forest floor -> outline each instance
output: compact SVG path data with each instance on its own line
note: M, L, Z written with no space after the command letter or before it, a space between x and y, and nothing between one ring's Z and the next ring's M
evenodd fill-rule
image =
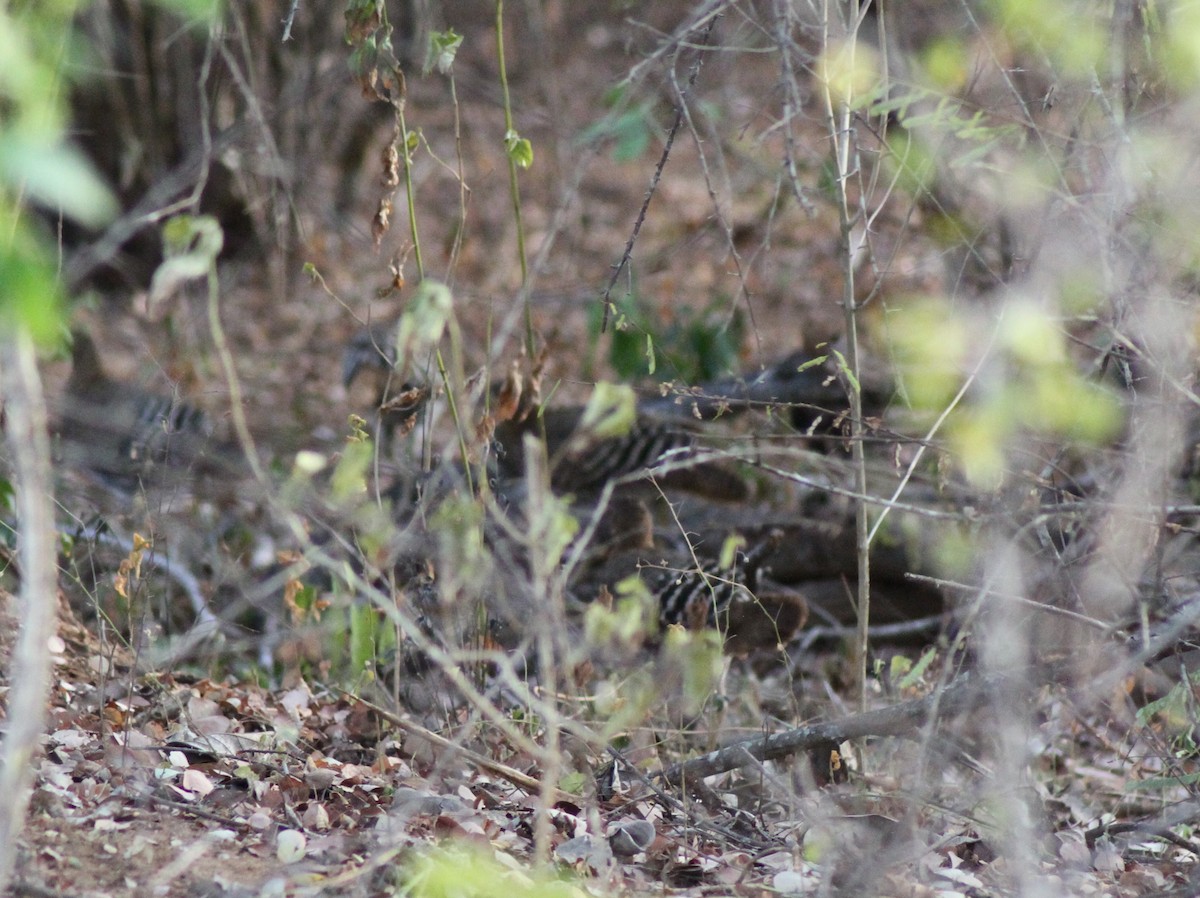
M483 724L446 715L443 745L424 716L386 705L386 688L370 704L324 681L310 646L294 649L306 661L269 684L227 660L221 671L148 662L85 611L62 603L49 725L20 854L16 895L109 896L740 894L1004 895L1017 893L1099 895L1185 894L1199 853L1186 836L1134 832L1118 844L1103 826L1156 814L1183 790L1130 783L1188 774L1136 707L1168 692L1171 681L1113 683L1110 695L1083 701L1068 685L1026 685L1037 709L1021 781L1006 782L999 736L982 697L946 740L914 724L904 737L873 739L862 758L847 758L850 780L823 786L806 752L712 777L700 798L645 775L733 740L789 731L807 721L852 718L856 704L846 647L828 639L778 665L734 660L711 716L730 724L641 734L622 743L637 758L612 796L596 794L607 756L595 747L564 748L566 776L548 817L553 874L532 867L543 793L537 760ZM742 329L727 366L752 373L801 346L812 350L842 333L838 211L819 188L830 149L827 125L815 107L792 123L805 206L777 174L786 148L778 119L780 71L773 54L706 55L690 106L697 118L681 128L612 301L637 300L641 324L659 340L658 379L670 379L673 353L694 357L698 339ZM654 123L641 150L637 114L608 143L582 140L608 110L612 88L646 59L686 3L663 3L636 23L613 11L565 11L538 31L517 27L508 65L518 129L534 146L534 167L520 175L522 222L530 259L533 320L556 396L578 399L623 364L597 327L601 296L633 233L674 109L663 65L653 71L663 84L638 113ZM279 460L304 447L335 455L346 439L349 416L371 411L341 381L343 348L361 325L401 314L419 274L401 198L379 248L371 236L380 155L392 126L381 121L346 211L315 203L298 209L303 240L283 281L236 259L222 270L222 317L238 366L252 428ZM443 78L411 78L405 115L423 141L413 173L425 274L450 284L468 369L500 377L521 354L520 255L502 143L504 130L492 22L455 22L466 38L456 64L458 106L449 103ZM214 410L229 392L204 345L204 301L191 297L166 313L136 295L119 316L105 303L86 313L116 377L168 382ZM881 285L880 297L946 288L942 252L914 209L897 207L874 222L876 242L858 267L860 296ZM876 710L919 699L952 681L960 660L938 653L932 665L907 677L925 645L912 641L880 645L871 701ZM1042 843L1011 844L1004 816L1018 807L1029 812ZM469 187L461 248L455 249L462 207L457 159ZM0 634L7 657L16 614L7 600ZM342 172L311 172L331 198ZM49 391L60 389L66 366L48 364ZM343 102L367 104L347 77ZM398 258L408 287L390 290ZM691 54L675 74L685 84Z

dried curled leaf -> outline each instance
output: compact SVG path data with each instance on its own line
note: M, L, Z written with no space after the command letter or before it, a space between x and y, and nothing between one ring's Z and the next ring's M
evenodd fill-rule
M523 392L523 387L518 360L514 360L498 393L494 414L496 423L512 420L517 414Z
M428 386L411 386L391 398L380 405L380 412L387 420L397 436L402 437L410 433L414 427L419 413L431 394Z
M390 222L393 206L390 198L381 198L377 211L372 222L372 234L376 250L380 246L383 238L390 228Z
M381 161L383 170L381 182L384 187L391 189L396 187L400 184L399 161L399 153L394 139L383 149Z
M114 576L114 589L124 599L129 600L129 586L131 577L140 579L141 573L141 565L145 551L150 547L150 542L139 534L135 532L133 536L133 547L127 556L121 560L117 572Z

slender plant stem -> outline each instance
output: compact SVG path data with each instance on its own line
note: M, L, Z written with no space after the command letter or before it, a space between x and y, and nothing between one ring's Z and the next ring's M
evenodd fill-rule
M510 191L513 206L519 262L521 271L521 292L523 301L526 332L526 349L531 359L536 351L532 314L532 308L528 287L529 275L524 233L520 191L516 161L510 149L510 140L516 136L513 120L511 100L506 68L503 20L503 0L496 0L496 11L495 28L497 47L499 76L502 89L505 124L505 156L508 164Z
M511 100L506 68L503 19L503 0L496 0L496 17L495 22L499 75L502 87L505 122L505 155L508 166L519 262L521 271L521 296L524 307L525 336L526 350L531 360L536 357L536 345L529 285L529 274L516 158L513 152L513 143L517 138L513 120ZM548 761L544 770L543 785L538 801L543 813L537 814L534 830L535 855L540 863L549 862L552 831L548 811L554 800L561 768L559 755L557 713L552 711L546 727L546 750ZM548 663L548 647L543 634L538 638L540 662ZM550 682L550 693L554 694L554 683ZM544 446L545 437L543 424L542 440ZM552 675L553 668L545 672Z
M229 388L231 417L240 444L247 463L255 479L261 484L268 484L266 474L259 460L256 446L245 415L243 395L240 380L237 374L233 356L220 321L219 308L219 282L215 256L211 261L211 268L208 275L208 316L211 335Z
M459 219L455 234L447 268L446 280L447 286L454 287L454 275L466 232L469 191L466 181L463 151L461 109L457 94L456 81L452 69L448 74L451 103L454 115L454 131L456 170L459 188Z
M852 383L849 390L852 461L856 492L865 496L868 490L864 448L853 245L854 215L851 211L847 183L857 170L857 157L852 126L853 87L857 28L861 18L858 0L842 0L843 19L838 31L845 39L835 40L832 0L824 0L823 46L831 67L836 67L846 88L835 97L828 77L823 83L823 92L833 149L836 174L835 181L843 263L843 289L842 302L846 347L844 376ZM855 528L856 532L858 585L856 610L858 631L854 646L860 711L867 707L867 655L869 647L870 599L869 527L867 503L860 500L856 506Z
M469 460L465 425L456 400L456 391L460 386L461 378L456 382L452 382L451 375L445 363L441 349L435 349L435 359L439 374L446 388L446 397L448 409L454 424L465 475L468 495L474 495L473 473ZM453 351L456 373L461 372L460 358L462 353L456 349ZM457 325L452 325L452 341L456 346L460 342Z
M404 115L405 98L401 96L395 103L396 115L396 122L400 137L406 193L407 214L414 251L414 264L416 265L418 282L424 280L424 264L419 240L412 175L412 155L409 149L409 136Z

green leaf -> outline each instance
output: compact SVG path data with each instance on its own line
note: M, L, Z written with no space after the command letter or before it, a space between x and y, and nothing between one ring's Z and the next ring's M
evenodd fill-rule
M971 345L971 332L967 322L955 314L949 303L939 298L914 298L900 307L889 321L889 333L905 391L915 408L941 410L951 400L961 385Z
M642 342L636 327L630 323L641 318L635 299L627 296L617 302L609 304L612 319L611 334L609 348L609 361L618 376L627 379L640 377L644 374L643 365L644 356Z
M577 795L582 795L583 791L588 779L582 772L575 771L564 775L560 778L559 785L562 790L570 794Z
M50 143L43 139L12 130L0 137L0 181L20 186L35 202L62 213L88 227L98 227L110 219L117 213L117 203L111 192L86 158L71 146L61 143Z
M168 255L175 256L195 255L210 263L215 262L223 246L223 233L218 222L214 217L205 215L195 216L180 215L169 219L163 226L164 248Z
M654 100L646 99L635 103L630 101L630 93L626 87L619 85L607 91L603 99L604 106L608 111L598 120L584 129L579 139L582 144L591 144L601 141L613 141L613 160L619 163L631 161L641 156L649 145L655 130L652 114Z
M1086 442L1102 443L1114 437L1120 430L1124 416L1119 399L1110 391L1099 385L1085 381L1072 369L1064 367L1062 376L1057 376L1051 371L1031 372L1034 382L1022 389L1020 384L1012 385L1011 401L1019 408L1023 419L1031 429L1057 434Z
M381 27L383 20L383 0L347 0L344 16L345 20L345 38L348 43L357 45L368 39L375 31Z
M335 502L340 503L364 494L366 490L366 476L374 458L374 445L369 441L347 443L343 449L342 454L332 474L330 483L331 497Z
M715 324L706 317L693 318L686 311L669 331L667 336L680 337L671 340L672 346L676 351L675 366L687 379L713 379L726 370L736 352L727 329L719 324Z
M937 652L936 647L930 647L924 651L918 662L914 665L910 665L911 669L907 670L896 686L902 690L909 689L918 684L936 658ZM895 656L894 661L903 656Z
M991 409L967 409L952 419L948 427L949 438L967 477L975 485L984 489L995 489L1002 483L1006 470L1005 441L1013 429L1012 419Z
M445 332L453 313L453 297L449 288L444 284L431 279L426 279L420 283L399 321L396 334L397 359L404 361L422 357L435 348Z
M532 545L536 546L551 567L557 566L565 551L580 530L579 521L569 512L569 503L563 498L548 493L543 502L536 503L536 510L529 522L529 532L532 538Z
M684 712L690 714L697 713L709 699L719 684L723 665L722 644L721 635L712 630L689 631L677 626L671 626L666 632L662 647L662 655L665 664L676 669L682 677Z
M463 42L463 37L451 28L444 32L434 31L430 36L430 40L423 72L427 74L436 68L440 74L447 74L452 67L457 53Z
M828 357L827 355L821 355L808 360L796 368L797 373L800 373L808 369L822 365L827 361Z
M510 130L505 134L504 141L506 151L511 161L520 168L526 169L532 166L533 160L533 151L531 141L520 137L515 130Z
M719 556L719 564L722 569L731 570L735 565L737 558L737 553L746 546L746 541L744 537L739 534L735 533L728 536L723 542Z
M929 78L941 90L948 93L958 90L966 81L970 73L970 59L964 38L956 35L939 37L929 42L920 55L920 61Z
M615 644L629 650L635 650L644 643L648 635L656 632L658 620L656 600L638 575L634 574L616 583L613 588L617 598L613 608L609 609L599 602L590 603L585 614L585 637L590 645L603 649Z
M1148 791L1173 791L1181 787L1188 786L1200 782L1200 772L1186 773L1164 777L1152 777L1144 780L1128 783L1126 788L1131 791L1143 792Z
M347 59L347 67L351 74L358 78L366 77L374 68L377 55L373 43L365 42L354 48Z
M1002 342L1012 355L1024 365L1037 368L1066 362L1067 356L1060 323L1032 300L1015 300L1006 304L999 331Z
M363 557L371 560L382 558L395 546L398 535L398 529L387 504L373 501L363 501L354 508L349 520L356 539L357 545ZM360 494L361 498L366 499L365 492Z
M632 388L627 385L616 385L605 381L596 384L579 423L577 433L586 438L606 438L623 436L631 430L636 420L636 396Z
M0 247L0 326L20 325L28 328L35 340L43 345L49 345L60 338L61 304L60 286L49 260L51 255L37 240L28 228L19 223L8 244Z
M210 216L184 216L173 217L165 223L162 230L164 245L164 260L155 272L151 284L151 301L158 301L168 296L187 281L206 277L215 270L217 258L223 246L223 233L217 220Z
M643 155L649 146L652 133L639 109L633 110L618 119L618 126L614 133L616 139L612 156L615 162L621 163L634 161Z
M379 655L379 640L381 628L381 619L376 609L369 605L358 604L350 606L350 655L351 671L356 674L361 672L369 665L373 664Z
M893 682L910 672L914 663L906 656L897 654L892 657L888 669L889 679ZM883 663L883 659L877 659L876 663L877 665L876 674L878 675Z
M836 357L839 369L844 375L850 383L852 390L856 393L861 393L861 386L850 365L842 353L836 349L832 350Z
M499 853L461 841L446 840L447 849L428 849L421 853L416 852L397 868L404 879L404 887L394 892L415 898L494 898L505 895L520 895L524 898L570 898L584 893L581 889L540 869L523 870L515 859L502 864L495 858Z
M312 612L317 603L318 595L316 588L309 584L305 584L297 589L292 597L292 600L296 608L307 613Z
M439 567L439 580L445 580L452 577L460 586L481 587L489 580L493 566L492 556L483 536L484 515L481 504L467 495L456 495L441 503L431 518L431 529L437 536L439 558L444 560L446 571Z

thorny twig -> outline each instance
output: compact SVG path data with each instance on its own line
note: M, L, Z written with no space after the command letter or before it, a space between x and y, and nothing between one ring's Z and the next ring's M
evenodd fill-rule
M632 252L671 151L675 137L684 120L684 110L689 95L697 79L704 57L701 51L693 63L685 90L680 93L674 122L668 132L667 139L636 220L620 261L614 267L613 272L601 298L603 314L600 331L606 333L610 315L610 295L618 279L632 257ZM700 51L708 46L712 31L719 16L713 16L709 20L699 44Z

